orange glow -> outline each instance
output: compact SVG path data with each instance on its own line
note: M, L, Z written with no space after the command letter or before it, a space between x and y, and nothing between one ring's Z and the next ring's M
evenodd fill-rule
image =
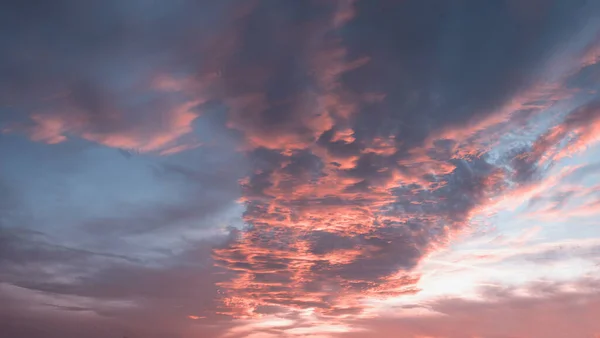
M188 318L193 320L197 320L202 319L207 317L205 317L197 316L193 315L189 315Z

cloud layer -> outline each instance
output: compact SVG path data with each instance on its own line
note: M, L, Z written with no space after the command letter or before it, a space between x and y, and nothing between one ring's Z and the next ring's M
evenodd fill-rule
M467 299L434 300L427 308L437 316L402 320L373 319L383 301L420 295L424 262L486 218L526 203L519 217L549 220L595 215L599 210L597 185L589 183L598 164L562 165L597 145L600 111L597 95L599 6L587 1L515 1L479 2L333 0L329 1L108 1L92 4L63 0L51 3L9 1L0 12L1 33L0 80L0 151L8 160L0 169L0 294L12 308L0 314L12 321L5 329L17 336L42 336L43 330L25 325L27 317L63 337L82 333L76 326L71 333L59 329L77 319L85 326L104 325L114 334L242 336L291 337L308 334L362 336L365 330L392 337L392 331L415 337L515 336L550 336L564 324L559 320L551 331L528 329L511 320L493 322L493 318L511 316L533 308L540 317L556 319L589 296L588 311L597 312L593 286L573 295L557 289L532 300L512 293L489 295L479 304ZM511 256L501 251L490 261L532 260L553 250ZM525 245L540 230L531 230L509 245ZM587 324L573 336L589 334L598 327ZM575 250L573 256L593 260L595 254ZM573 283L580 291L596 281Z

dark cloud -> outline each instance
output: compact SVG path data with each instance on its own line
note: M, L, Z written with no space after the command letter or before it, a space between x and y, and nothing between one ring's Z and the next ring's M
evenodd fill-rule
M554 49L559 48L560 41L579 31L591 17L582 13L590 4L583 1L553 1L540 6L538 20L520 20L515 16L511 2L501 1L492 4L475 1L467 1L456 4L434 1L387 2L383 7L367 1L358 1L357 6L357 17L344 28L345 43L351 55L368 55L372 62L344 76L344 84L358 92L372 91L386 93L386 100L376 109L370 109L359 115L354 129L358 138L371 139L376 136L397 135L397 141L406 146L423 141L431 131L446 125L461 124L473 118L480 119L492 113L510 98L537 82ZM581 20L579 24L572 23L574 18Z
M52 262L61 261L68 262L72 260L76 260L97 257L135 262L138 260L122 255L97 252L81 249L72 248L65 246L51 243L48 236L41 232L32 230L16 228L0 228L0 241L2 249L0 251L0 261L12 264L20 264L25 265L31 263L42 264L46 262Z
M600 65L595 63L595 64L586 65L582 68L575 74L568 78L566 82L566 86L573 88L588 88L591 90L595 89L600 78Z
M244 62L233 63L261 74L241 101L232 102L231 126L243 132L255 170L242 184L247 207L244 220L250 225L237 245L217 253L218 259L234 267L241 277L228 286L236 297L248 299L242 306L285 304L298 307L312 306L333 311L357 289L362 293L390 291L403 283L410 289L415 279L399 279L387 289L386 282L398 273L409 273L425 254L449 235L462 229L471 216L492 199L512 188L537 183L550 168L543 161L556 141L545 142L541 139L529 146L513 149L497 159L488 153L486 145L475 141L465 146L465 139L483 136L472 124L500 124L515 112L532 116L535 106L544 106L553 99L529 99L501 117L494 115L511 101L544 81L543 73L563 40L578 33L582 26L572 24L572 18L589 19L583 11L596 7L582 2L544 4L535 19L525 20L527 9L507 2L494 3L466 2L457 5L433 1L375 4L358 0L354 12L338 7L317 17L305 17L300 9L292 14L277 7L266 11L258 7L248 20L252 26L256 17L279 29L239 36ZM289 269L269 271L287 276L292 272L294 283L279 286L278 292L257 282L254 275L264 273L265 260L254 260L257 251L273 249L270 260L286 260ZM303 57L276 48L283 45L295 40ZM292 291L297 287L311 291L309 304ZM344 25L335 25L334 18L342 14L353 18ZM325 299L319 294L336 284L336 291ZM384 93L379 100L365 100L368 93ZM233 87L238 82L225 75L221 80ZM257 33L269 38L257 43L252 34ZM296 38L299 26L312 27ZM318 65L320 72L312 72L311 65ZM291 176L290 164L299 167ZM307 156L300 166L299 153ZM307 46L311 38L321 42ZM265 52L263 58L250 57Z
M226 2L212 3L208 2L176 1L168 5L138 1L125 4L119 1L107 1L100 4L85 6L76 1L66 0L50 4L35 1L8 1L3 4L2 21L3 28L2 43L9 52L3 55L2 66L2 96L12 98L10 102L27 95L55 94L72 85L81 95L75 95L87 102L95 101L105 105L111 103L95 100L101 93L95 91L103 80L109 80L114 71L142 70L154 63L160 64L161 52L166 54L163 60L172 64L183 56L190 59L201 56L195 53L192 42L198 42L198 37L206 37L208 27L212 27L219 19L219 15L231 5ZM199 14L203 19L197 21ZM41 96L34 95L35 100Z
M0 197L0 261L2 281L23 289L61 297L131 301L139 309L122 312L87 306L53 304L55 310L77 313L89 308L102 317L152 319L164 308L170 319L223 315L252 316L263 311L316 308L319 315L338 316L361 313L363 298L415 293L418 279L412 272L422 259L451 235L464 229L472 216L501 194L541 181L555 161L593 142L598 131L598 100L583 104L535 139L498 154L489 151L513 128L527 129L529 119L564 96L562 85L537 93L557 74L551 74L558 51L574 48L558 56L575 63L576 78L567 78L565 87L592 86L595 67L578 59L584 46L570 46L600 9L596 3L577 0L528 3L520 1L323 1L267 0L242 3L233 1L109 1L87 4L72 0L54 2L8 1L0 13L0 43L5 51L0 58L0 89L2 133L25 133L32 141L58 144L78 138L115 149L132 163L134 153L175 154L206 144L208 149L168 161L156 160L153 178L177 189L179 199L120 206L119 213L85 217L77 226L96 246L121 249L115 253L62 245L45 235L6 227L6 219L15 224L13 198ZM228 241L195 254L161 249L165 260L155 264L120 253L129 238L153 234L185 237L183 229L215 229L214 219L233 208L239 197L244 203L244 230L232 230ZM226 146L243 152L245 160L221 152ZM554 199L558 209L572 197L567 193Z
M117 1L109 1L85 7L76 1L65 0L50 5L36 1L17 2L11 1L3 4L2 19L3 32L0 41L6 51L0 60L0 96L7 106L3 107L3 120L10 131L23 131L35 140L51 143L64 142L66 138L79 137L108 146L150 152L170 153L193 147L198 141L191 136L192 122L198 117L199 93L189 93L190 88L170 74L180 73L204 60L206 45L230 12L231 2L179 1L166 5L136 1L127 4ZM196 69L199 77L204 71Z

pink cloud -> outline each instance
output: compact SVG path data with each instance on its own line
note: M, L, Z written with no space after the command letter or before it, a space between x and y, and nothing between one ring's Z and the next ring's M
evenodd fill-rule
M34 141L55 144L67 141L71 138L80 138L109 147L134 150L143 153L151 152L166 155L198 147L199 143L190 137L193 130L192 124L199 115L196 107L205 101L201 99L190 99L191 91L188 83L163 76L148 89L148 93L157 96L146 103L134 104L128 102L128 98L114 94L96 92L89 95L97 95L102 102L100 108L81 106L72 94L56 99L47 111L33 113L30 117L31 123L16 125L5 131L12 132L24 132ZM182 98L168 97L169 93L173 95L182 94ZM132 91L129 95L133 97L140 92ZM95 113L94 109L103 109Z
M497 337L502 338L525 337L565 338L570 337L593 337L600 329L600 323L595 319L600 311L600 297L597 286L597 281L583 281L575 283L576 291L572 292L562 291L559 285L531 285L532 290L538 289L537 296L526 297L514 295L511 289L490 288L486 301L470 301L457 298L434 301L424 306L439 313L435 315L396 318L391 314L386 318L363 320L361 324L356 323L357 327L368 331L338 335L337 337L349 338L378 337L437 337L451 338L474 337ZM539 288L545 289L541 294Z

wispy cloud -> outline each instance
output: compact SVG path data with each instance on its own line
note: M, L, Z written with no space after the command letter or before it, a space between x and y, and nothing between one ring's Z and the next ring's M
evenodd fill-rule
M596 311L594 280L555 285L509 286L515 280L493 274L501 266L560 263L576 258L594 264L597 246L592 229L579 230L571 240L548 229L574 219L592 220L600 210L596 165L589 161L599 136L598 71L598 4L575 1L533 2L514 1L482 2L371 1L363 0L307 1L124 2L111 0L84 6L73 0L63 0L49 4L10 3L3 9L0 66L0 152L7 160L0 165L0 294L17 310L10 334L35 337L43 334L24 324L29 319L53 330L79 320L130 335L129 329L151 335L230 337L361 337L374 334L425 337L556 337L576 315L586 321L570 336L589 335L598 329L576 305L584 302L586 311ZM480 300L435 298L455 287L473 288L466 282L497 285L480 294ZM426 304L403 304L396 323L387 312L395 301L431 297ZM481 222L493 226L475 239ZM81 334L77 329L56 331L65 336ZM527 326L512 318L525 318L536 325ZM457 271L465 272L463 284L457 283ZM524 279L541 280L531 272Z

